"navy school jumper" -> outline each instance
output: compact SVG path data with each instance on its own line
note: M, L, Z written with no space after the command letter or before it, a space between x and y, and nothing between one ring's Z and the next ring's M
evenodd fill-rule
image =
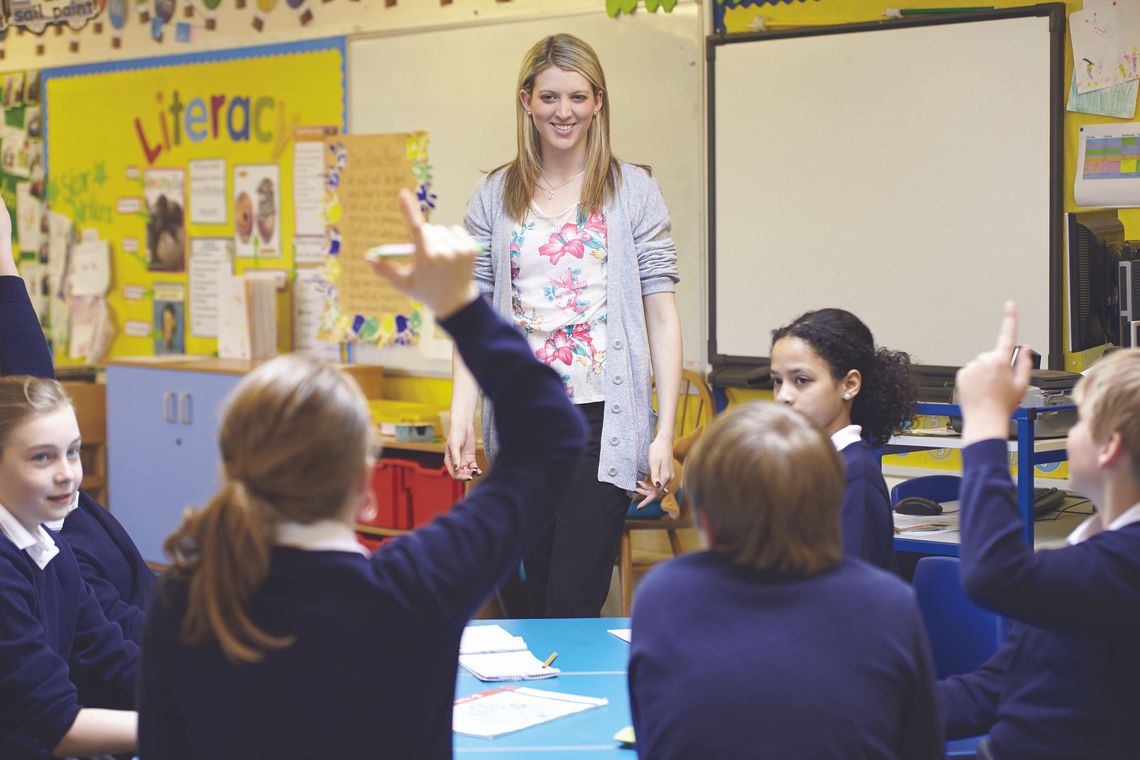
M1005 441L988 439L963 450L962 531L962 572L967 594L980 605L1016 620L1002 648L976 672L943 680L938 687L949 735L960 736L989 732L992 752L996 760L1071 758L1124 759L1140 755L1135 726L1140 707L1140 522L1101 532L1076 545L1034 553L1026 543L1007 464Z
M141 641L144 610L155 583L155 577L120 523L84 491L80 491L78 507L65 519L61 534L70 545L85 579L94 591L108 619L119 624L125 636L136 643ZM22 279L14 276L0 277L0 375L30 375L43 378L54 378L54 368L51 355Z
M85 583L67 542L50 532L60 550L42 571L31 558L0 533L0 758L7 760L39 760L52 757L51 752L73 724L81 707L133 708L139 652L137 644L123 638L121 628L107 620L90 586Z
M866 439L861 438L840 451L845 465L846 479L840 515L841 535L844 554L860 558L880 568L898 573L898 566L894 548L893 518L889 495L879 462Z
M464 360L495 407L502 448L489 475L446 514L413 533L391 541L369 558L350 552L302 550L279 546L273 549L269 576L248 607L252 619L267 632L296 636L290 647L267 653L263 662L231 665L215 642L193 647L182 643L179 628L187 607L187 582L164 577L147 616L140 696L140 749L143 758L180 759L359 757L448 758L452 753L451 722L460 635L470 616L550 523L569 479L575 475L585 443L584 427L556 374L536 361L524 338L479 298L441 324L454 338Z
M923 760L944 757L945 749L926 634L912 590L898 578L846 555L838 567L806 579L734 565L724 552L710 550L669 560L649 572L639 588L633 610L629 689L639 757L657 760L707 758L849 760L856 758Z

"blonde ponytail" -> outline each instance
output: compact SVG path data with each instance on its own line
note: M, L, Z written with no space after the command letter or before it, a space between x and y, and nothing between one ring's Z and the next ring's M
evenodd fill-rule
M315 360L298 355L285 355L266 363L242 380L227 403L218 437L227 481L202 511L188 511L181 526L167 540L164 547L172 562L171 575L189 581L187 609L182 625L182 639L193 646L215 639L225 655L235 663L260 661L266 652L290 646L293 636L267 633L249 617L249 602L267 578L277 525L284 521L305 523L337 518L352 493L362 485L372 432L371 418L361 391L351 378Z

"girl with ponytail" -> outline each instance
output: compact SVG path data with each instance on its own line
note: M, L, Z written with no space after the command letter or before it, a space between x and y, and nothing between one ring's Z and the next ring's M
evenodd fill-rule
M893 547L893 524L889 496L877 457L872 452L905 424L912 414L915 395L908 354L876 346L870 329L852 313L835 307L808 312L772 333L771 368L775 399L796 409L820 426L840 452L846 465L846 483L841 513L841 535L845 554L854 555L886 569L898 570Z
M173 563L147 615L140 687L139 747L144 757L183 758L314 757L450 757L452 706L459 640L468 618L551 523L559 500L549 498L574 476L585 434L557 375L533 358L523 337L497 316L470 284L477 247L462 229L423 224L415 197L403 190L401 204L416 250L410 270L380 261L375 270L436 313L489 399L505 407L498 420L503 451L483 484L436 522L392 541L369 558L356 541L352 528L357 512L370 507L374 431L365 399L351 378L315 360L291 354L266 362L241 381L226 404L219 432L224 481L215 497L200 512L191 512L165 545Z

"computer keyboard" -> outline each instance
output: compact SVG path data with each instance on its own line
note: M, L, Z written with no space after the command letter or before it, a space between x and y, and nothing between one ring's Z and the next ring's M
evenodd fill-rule
M1056 488L1038 487L1034 488L1033 499L1033 508L1034 516L1038 517L1054 511L1060 508L1067 497L1066 491Z

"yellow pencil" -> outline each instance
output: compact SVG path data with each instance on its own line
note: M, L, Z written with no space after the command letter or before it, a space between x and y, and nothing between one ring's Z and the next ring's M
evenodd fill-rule
M544 661L543 666L544 668L549 667L559 654L555 651L550 654L548 658Z

